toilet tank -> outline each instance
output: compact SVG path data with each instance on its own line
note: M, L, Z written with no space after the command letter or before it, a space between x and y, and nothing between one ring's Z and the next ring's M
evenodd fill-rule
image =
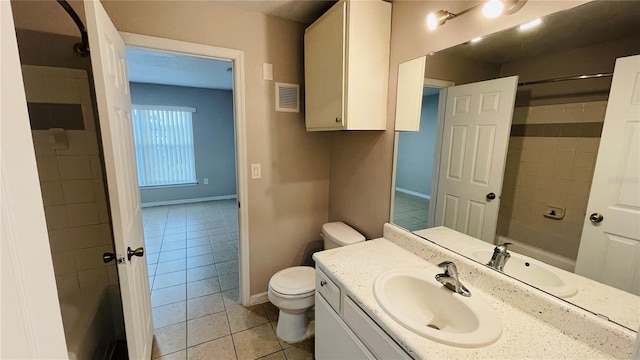
M330 223L325 223L322 227L322 236L324 240L324 249L326 250L334 248L353 244L365 241L365 237L354 229L342 222L332 222Z

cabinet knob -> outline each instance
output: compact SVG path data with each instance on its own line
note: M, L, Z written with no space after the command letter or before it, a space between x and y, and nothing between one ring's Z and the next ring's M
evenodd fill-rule
M321 279L320 286L322 287L326 285L328 283L326 281L322 280Z
M337 122L335 123L341 123L342 121L343 120L339 117L336 117L335 121Z

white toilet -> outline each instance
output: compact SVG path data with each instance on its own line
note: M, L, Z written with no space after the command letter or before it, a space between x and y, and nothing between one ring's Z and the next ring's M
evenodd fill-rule
M281 270L272 276L269 283L268 300L280 309L276 333L279 338L290 343L300 342L314 335L314 323L311 319L313 315L310 311L315 303L315 268L307 266L297 266ZM321 236L324 240L324 249L326 250L365 241L364 236L341 221L323 224Z

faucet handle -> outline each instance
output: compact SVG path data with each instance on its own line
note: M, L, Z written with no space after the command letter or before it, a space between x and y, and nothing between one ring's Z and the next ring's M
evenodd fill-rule
M443 268L444 268L445 274L447 275L456 277L457 275L457 269L456 264L451 261L444 261L437 265Z
M513 243L507 242L506 242L502 244L498 244L495 248L496 251L500 252L507 253L508 247L514 244Z

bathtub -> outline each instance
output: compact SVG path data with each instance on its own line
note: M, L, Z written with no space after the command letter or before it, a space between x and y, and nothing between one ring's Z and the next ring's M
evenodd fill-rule
M514 248L514 251L523 255L536 259L545 263L570 272L573 273L575 269L575 260L559 255L550 252L522 242L500 235L496 236L496 244L501 244L507 242L514 244L517 248Z

